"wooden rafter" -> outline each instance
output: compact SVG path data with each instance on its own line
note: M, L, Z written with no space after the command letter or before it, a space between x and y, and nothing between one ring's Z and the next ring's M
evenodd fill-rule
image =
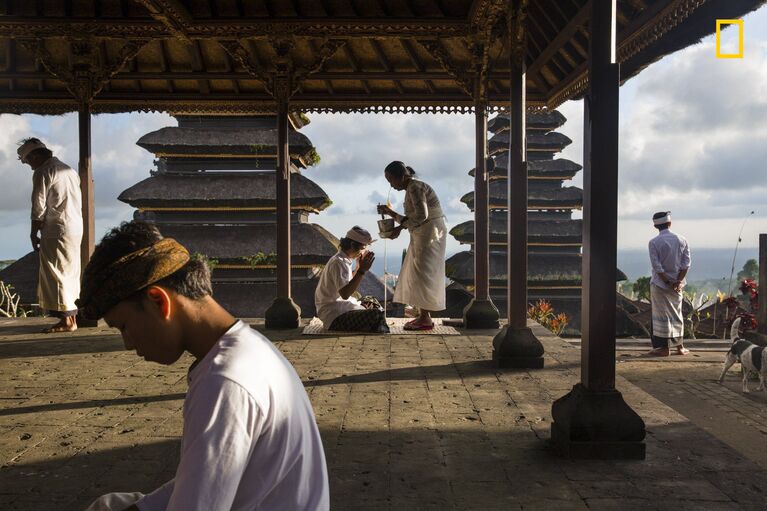
M191 42L190 33L192 18L185 6L178 0L136 0L146 8L151 17L163 24L168 30L172 34L177 38L185 42Z
M381 47L379 42L374 39L370 39L369 42L377 58L387 73L393 73L393 68L388 60L385 55ZM396 79L392 79L395 88L399 94L403 94L404 90L400 82Z
M453 61L439 39L417 39L416 41L437 61L444 70L448 72L466 94L473 97L473 93L474 85L472 73L457 64Z
M400 39L399 41L405 52L408 56L415 69L419 73L425 72L425 68L423 64L418 59L414 49L410 40L404 39ZM435 89L432 81L427 79L424 81L430 93L435 93Z
M295 93L303 80L311 75L321 71L326 61L332 57L340 48L346 44L345 40L331 39L323 42L319 49L313 47L315 59L312 63L307 66L300 68L294 70L294 87L293 92ZM332 86L328 83L326 84L332 91Z
M342 46L342 49L345 53L346 57L349 62L356 77L355 79L359 79L360 70L361 70L359 63L352 50L349 44ZM360 81L364 90L368 94L372 93L368 83L366 79L361 79Z
M264 83L269 93L273 90L271 85L272 77L260 65L255 57L251 58L251 54L236 40L219 40L218 42L234 61L238 63L245 69L248 74Z

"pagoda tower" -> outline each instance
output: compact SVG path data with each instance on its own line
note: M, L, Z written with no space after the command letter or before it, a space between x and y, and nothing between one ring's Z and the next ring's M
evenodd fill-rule
M203 254L211 260L214 297L228 310L239 317L262 317L276 295L276 217L275 176L277 148L276 116L176 116L179 126L163 128L142 136L136 144L158 156L151 176L122 192L118 199L136 208L134 219L154 222L165 236L174 238L194 253ZM304 317L315 315L314 295L319 273L326 262L337 251L338 239L319 225L308 222L309 215L320 212L333 203L322 189L300 172L319 159L308 137L296 131L309 122L305 116L299 114L290 116L289 141L291 176L291 250L292 294ZM361 295L373 295L383 301L383 284L369 271L359 290Z
M528 207L528 300L532 302L542 299L549 300L557 313L565 312L569 319L568 331L574 334L580 328L582 220L571 218L574 211L582 208L582 189L564 185L583 168L572 160L554 157L573 141L555 130L565 123L566 119L559 111L527 113ZM508 243L507 222L507 177L510 121L508 115L498 115L487 123L492 136L488 142L488 152L492 157L495 167L489 172L490 242L490 293L492 299L504 318L507 311L507 247ZM474 284L474 249L455 254L446 261L446 275L455 283L448 287L448 310L459 310L463 302L467 304ZM474 241L474 220L457 225L449 233L462 244L472 245ZM470 192L461 199L473 212L474 206L474 193ZM466 290L462 293L456 290L462 286ZM474 168L468 174L474 175Z

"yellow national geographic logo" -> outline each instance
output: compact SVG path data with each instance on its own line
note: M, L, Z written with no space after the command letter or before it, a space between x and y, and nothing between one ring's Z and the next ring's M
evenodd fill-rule
M716 19L716 58L743 58L744 50L744 36L743 19ZM738 31L738 53L722 53L721 48L721 33L722 25L737 25Z

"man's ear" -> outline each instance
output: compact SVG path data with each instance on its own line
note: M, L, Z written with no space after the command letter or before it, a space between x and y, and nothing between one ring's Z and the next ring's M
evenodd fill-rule
M168 292L160 286L149 286L146 291L147 297L151 303L158 307L161 314L164 319L169 319L172 311L172 301Z

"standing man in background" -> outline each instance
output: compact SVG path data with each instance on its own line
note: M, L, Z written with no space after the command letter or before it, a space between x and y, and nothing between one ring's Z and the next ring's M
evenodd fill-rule
M76 317L77 309L75 302L80 292L80 247L83 231L80 182L78 173L55 157L49 149L37 138L24 139L17 151L19 160L33 170L33 185L31 215L31 237L32 248L39 253L38 299L40 307L60 321L47 329L44 333L71 332L77 329Z
M682 290L686 283L685 279L691 263L689 246L686 239L670 230L671 222L671 211L666 211L653 214L653 224L660 233L649 242L649 253L652 269L651 289L652 325L652 336L651 340L653 348L647 355L654 356L669 356L672 344L679 355L687 355L690 351L683 347L684 321L682 310L683 297Z

